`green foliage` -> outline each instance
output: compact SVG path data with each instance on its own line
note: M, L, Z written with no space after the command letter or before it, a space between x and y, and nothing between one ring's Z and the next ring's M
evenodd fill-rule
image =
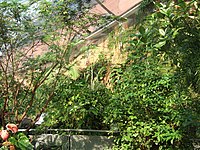
M83 71L79 78L75 80L70 79L66 77L61 77L55 92L56 94L48 110L44 125L52 128L69 128L98 129L108 129L108 127L103 121L104 112L104 108L108 105L110 97L111 97L110 90L105 87L100 81L102 80L103 74L105 74L105 68L106 62L101 62L98 64L93 65L84 71Z
M199 9L198 2L195 0L186 4L183 0L176 4L173 2L155 3L156 8L153 13L149 15L142 21L127 31L120 31L118 37L116 35L112 40L113 32L110 39L110 48L114 48L118 42L122 42L123 47L129 54L128 61L119 68L116 67L111 69L112 86L112 92L100 83L106 75L108 62L102 61L90 66L84 71L80 75L78 79L74 81L64 76L60 76L58 87L56 87L56 95L49 108L44 126L59 128L79 128L108 129L120 131L120 135L116 143L115 149L192 149L191 139L199 138L199 116L200 112L199 103L200 96L199 87L200 50L199 25Z
M199 28L200 22L199 17L199 8L196 1L193 1L188 4L182 1L177 5L171 2L167 4L157 3L157 11L146 17L144 21L126 32L124 38L128 40L123 44L128 45L127 49L130 54L125 67L119 69L123 69L122 74L112 76L115 84L114 92L110 101L110 105L106 108L105 122L109 124L113 130L118 130L122 133L116 142L119 149L191 149L191 144L189 139L194 138L198 138L200 108L199 107L199 69L200 59L199 54L199 47L200 40L199 35Z
M0 61L1 67L0 73L1 101L0 105L1 111L1 119L5 121L16 120L20 122L20 114L24 117L28 114L35 115L37 120L41 113L47 109L44 126L51 128L72 128L103 129L120 130L120 135L116 143L116 149L191 149L191 139L199 138L200 134L199 121L200 107L199 103L200 99L200 22L199 4L197 0L187 3L181 0L176 5L173 1L162 3L155 3L156 8L152 14L147 16L144 20L127 31L121 30L111 35L109 47L114 49L117 44L122 43L122 48L127 51L129 55L126 63L119 68L112 68L110 63L102 59L96 64L90 66L79 75L77 71L69 67L69 60L71 53L79 42L79 37L83 37L88 34L87 27L91 25L99 25L106 21L99 21L99 16L88 14L87 10L83 9L81 3L72 9L69 8L78 1L64 1L60 0L53 3L49 1L36 1L38 5L36 23L33 18L29 17L30 9L28 5L14 2L0 2L0 45L5 56L3 57L7 62ZM45 55L32 58L26 59L22 49L31 43L37 43L37 41L44 43L48 46L49 50ZM18 137L8 139L22 149L29 146L28 138L18 133ZM103 83L103 78L109 74L107 67L111 69L112 86L112 90L108 89ZM73 80L66 76L65 72L71 70L71 76L76 75L77 79ZM21 63L20 68L16 67L16 60ZM61 39L68 39L61 44L60 43ZM22 81L17 78L21 76ZM17 144L15 138L19 139ZM5 69L4 64L8 64ZM152 1L146 1L147 4Z
M14 145L15 145L17 149L24 150L33 150L33 146L30 142L29 139L25 134L21 133L17 133L16 135L9 138L8 141L10 142Z
M97 21L101 18L97 15L89 14L88 10L82 5L84 1L71 0L67 1L60 0L52 1L45 0L23 1L13 0L15 1L0 1L0 50L2 54L0 61L0 86L1 90L0 105L0 123L3 127L8 122L12 121L18 124L27 116L33 117L33 125L41 114L41 113L45 111L48 105L55 93L54 92L56 86L59 78L63 72L66 72L72 52L83 37L87 32L89 26L99 24Z
M0 66L1 78L0 82L2 86L1 89L1 105L0 103L1 109L1 122L4 127L5 123L5 120L8 121L8 118L14 120L14 116L13 112L16 107L17 103L17 99L23 99L23 95L26 95L26 91L24 90L25 86L20 83L16 76L20 76L24 70L24 66L20 63L26 59L25 56L28 52L24 50L24 53L21 49L31 43L33 39L37 39L40 35L36 36L38 32L37 27L33 25L32 18L29 14L29 6L21 3L17 1L4 1L0 3L0 48L2 55L1 54ZM19 103L24 104L20 100ZM22 110L19 106L19 111ZM25 107L23 104L22 108Z
M8 147L4 146L3 145L0 149L1 150L9 150Z

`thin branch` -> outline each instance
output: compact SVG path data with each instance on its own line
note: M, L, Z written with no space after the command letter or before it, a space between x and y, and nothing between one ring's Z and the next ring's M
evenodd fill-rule
M34 120L31 125L31 127L30 125L27 129L28 132L32 126L37 122L42 114L47 108L48 105L52 98L54 94L54 89L50 94L47 100L46 101L45 105L43 107L40 111L36 116Z
M27 129L27 131L31 129L30 128L38 121L41 116L44 111L45 113L45 111L47 108L49 103L54 95L56 84L57 86L57 81L59 81L55 79L55 80L54 84L53 89L49 95L48 99L47 99L45 104L40 111L36 116L34 120L31 125L31 126L30 125ZM59 75L59 73L60 73L62 68L62 64L61 64L58 71L57 75Z
M22 115L21 120L20 118L19 123L24 119L28 111L32 106L34 101L35 95L36 90L42 85L47 78L52 72L56 67L58 64L57 62L56 65L55 63L45 76L40 82L36 84L31 92L32 93L30 102L29 103L29 104L26 108L23 114Z

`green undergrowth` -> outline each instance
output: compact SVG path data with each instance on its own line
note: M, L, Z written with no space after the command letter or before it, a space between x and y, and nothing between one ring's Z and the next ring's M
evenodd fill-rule
M156 2L154 12L149 15L142 21L127 30L124 30L116 39L121 41L123 46L123 52L128 52L128 57L125 63L117 67L112 65L109 60L103 59L96 64L90 65L86 70L82 71L78 79L74 81L65 78L61 78L59 86L57 89L57 94L48 111L49 117L46 118L46 126L52 127L69 128L104 129L116 130L120 132L114 149L139 149L143 150L150 149L154 150L159 149L193 149L192 140L200 138L200 74L200 20L199 5L198 1L194 0L188 3L180 0L176 5L171 1L164 4ZM109 74L109 77L105 84L105 79ZM116 42L111 40L111 45ZM104 85L110 84L109 88ZM62 107L64 109L57 109Z

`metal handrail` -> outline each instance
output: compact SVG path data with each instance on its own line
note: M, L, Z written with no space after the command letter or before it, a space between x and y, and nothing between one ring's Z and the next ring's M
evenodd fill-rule
M121 133L119 131L107 130L101 130L87 129L45 129L45 131L55 131L70 132L89 132L104 133ZM28 130L26 129L18 129L19 132L25 132ZM29 131L39 131L36 129L29 129Z

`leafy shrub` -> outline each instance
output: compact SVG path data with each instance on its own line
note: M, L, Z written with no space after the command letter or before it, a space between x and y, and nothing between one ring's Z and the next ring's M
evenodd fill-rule
M56 95L49 108L48 115L47 113L46 121L44 125L54 128L67 128L98 129L108 129L108 126L103 122L103 118L104 110L105 106L108 105L111 94L110 95L110 90L105 87L100 81L100 80L105 72L104 66L101 66L100 64L96 64L89 67L83 72L78 79L74 80L69 79L65 77L61 77L61 78L56 91Z
M197 131L199 128L199 89L199 75L200 53L199 49L200 45L199 30L199 9L197 1L187 3L181 0L177 6L172 1L167 4L156 3L157 7L155 12L145 18L145 20L128 31L125 37L127 40L126 44L130 55L124 68L123 73L117 76L117 83L114 77L115 86L110 103L106 110L105 122L109 124L113 130L118 130L122 133L116 142L119 149L191 149L190 138L198 138Z
M75 81L62 76L59 80L58 86L56 88L55 97L49 109L46 119L45 125L50 127L71 128L111 129L120 131L120 135L116 143L116 149L192 149L191 139L199 138L199 118L200 110L199 106L200 92L199 79L200 58L199 17L199 6L197 1L186 2L179 0L178 5L172 2L166 3L156 3L155 12L148 16L141 22L121 35L122 42L129 55L126 63L119 68L113 68L111 75L113 85L112 92L104 86L101 82L106 72L106 63L99 63L91 66L81 74L79 78Z

